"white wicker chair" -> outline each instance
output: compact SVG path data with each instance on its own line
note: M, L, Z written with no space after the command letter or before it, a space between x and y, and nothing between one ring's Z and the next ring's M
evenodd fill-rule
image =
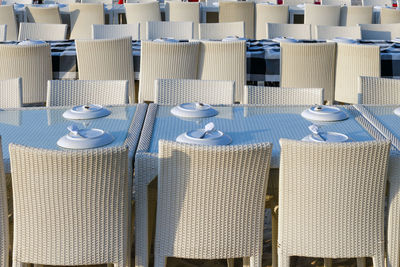
M130 266L130 244L131 198L131 180L128 174L128 149L123 147L74 151L57 151L40 149L11 144L9 148L13 188L14 216L13 266L22 266L23 262L50 265L84 265L108 263L118 266Z
M381 11L380 16L381 24L387 24L400 23L400 11L398 10L394 10L386 8L382 8Z
M358 87L359 99L358 104L368 104L387 105L391 104L396 105L400 104L400 80L396 79L379 78L375 77L370 77L360 76L359 81Z
M22 79L20 78L14 78L16 79L0 80L0 108L18 108L22 107Z
M267 23L266 28L266 35L268 39L276 38L277 37L290 37L298 39L311 39L311 25L307 24L283 24L271 23Z
M128 81L124 80L124 81L113 80L107 81L81 80L52 80L48 81L47 90L47 99L46 104L48 107L53 106L71 106L88 104L115 105L128 104Z
M201 45L197 78L203 80L220 80L235 81L235 102L242 102L243 92L243 88L246 83L246 45L245 41L221 42L203 41Z
M8 209L7 198L7 192L6 179L4 169L3 157L2 148L0 150L0 190L1 194L0 207L0 262L1 266L8 267L9 265L9 254L10 250L9 231ZM1 148L1 136L0 138L0 148Z
M245 86L244 89L243 104L263 104L286 105L310 105L317 104L321 105L324 104L324 90L321 88L287 88L275 87L253 86Z
M335 88L335 100L341 102L357 104L358 102L358 76L367 76L380 77L380 53L379 46L344 44L338 43L337 48L336 73Z
M147 40L152 40L160 38L165 38L169 37L180 40L188 40L193 39L194 29L194 23L189 21L184 22L182 21L178 22L172 21L149 21L145 23L147 28L146 37Z
M362 0L362 5L365 6L387 6L391 7L392 5L392 0Z
M139 102L141 103L145 101L155 101L154 88L155 80L164 78L179 79L196 79L198 64L199 46L200 46L199 42L187 42L177 43L142 41L141 51L140 70L139 97Z
M399 222L400 214L400 158L397 154L397 156L391 156L389 163L388 178L390 186L389 185L388 220L388 232L387 236L388 240L387 249L387 267L393 267L400 266L400 226Z
M245 22L242 21L238 22L232 22L210 23L203 23L199 24L199 39L204 40L221 40L229 36L237 36L243 38L244 36L245 28L244 23Z
M130 103L135 103L135 81L132 51L132 41L131 37L124 37L122 38L114 39L92 40L79 40L75 41L76 45L78 69L79 73L79 78L82 80L129 80L129 95Z
M351 6L351 0L321 0L321 4L324 5L334 5L347 6Z
M304 24L308 24L312 25L312 28L316 25L320 25L339 26L340 24L340 13L341 7L339 6L316 5L312 4L306 4L305 7L304 20ZM315 33L314 29L312 29L311 36L312 34L312 38L315 38Z
M335 77L336 43L299 44L287 43L281 43L281 87L294 88L324 88L324 100L328 101L328 103L332 104L334 99Z
M354 39L361 39L361 30L360 26L334 26L316 25L316 38L319 40L326 40L333 39L337 37L351 38Z
M52 79L52 65L50 48L50 44L31 45L29 46L9 45L4 44L0 46L0 80L22 77L23 104L38 103L44 103L46 99L46 87L47 81Z
M400 23L397 23L393 24L360 24L362 35L362 39L369 40L391 40L400 36Z
M219 3L219 22L232 22L243 21L245 25L245 38L254 38L254 26L255 6L254 2L243 2L227 1L225 2L223 1Z
M166 257L217 259L222 258L250 258L250 267L261 267L264 212L264 203L268 181L269 165L272 149L272 145L268 143L242 146L209 146L189 145L170 141L160 140L159 148L158 192L155 249L155 267L161 267L166 266Z
M278 249L279 267L290 267L290 256L297 256L331 258L349 258L372 257L374 266L379 267L384 267L384 205L386 181L386 175L390 145L389 141L356 142L340 143L318 143L281 139L281 157L279 173L279 208Z
M127 24L105 25L101 25L93 24L92 27L92 38L95 39L109 39L126 37L130 36L133 40L140 40L140 27L139 23L134 23L136 24Z
M1 26L0 24L0 41L4 41L6 40L7 32L7 26L6 24L2 24Z
M235 83L232 81L214 81L200 80L178 79L157 79L155 82L155 103L166 105L176 105L191 102L199 102L214 105L230 105L234 104L234 93Z
M69 4L70 18L71 26L71 30L70 39L91 39L91 24L105 24L105 17L103 3L75 3Z
M25 40L29 39L36 40L65 40L67 32L67 24L54 24L34 23L20 23L20 26L18 40Z
M58 7L49 7L45 8L36 6L27 6L29 7L25 7L27 19L27 22L37 23L54 24L60 24L62 23L60 13Z
M145 39L146 33L147 32L146 25L146 21L161 21L161 14L159 5L158 1L154 1L146 3L133 3L125 4L126 14L126 19L128 24L140 23L140 27L141 39Z
M171 21L181 21L179 22L192 21L193 23L193 33L194 39L199 39L199 34L198 30L200 21L200 4L195 2L188 2L170 1L166 1L166 10L165 12L166 20Z
M13 5L0 5L0 24L6 24L7 26L7 35L6 39L9 40L17 40L18 35L18 31L16 19L14 11Z
M360 24L372 24L373 20L373 7L371 6L347 6L341 8L341 18L340 25L343 26L356 26Z
M278 5L260 4L256 4L256 40L266 39L267 35L265 29L266 23L283 23L281 24L289 23L289 10L287 5Z

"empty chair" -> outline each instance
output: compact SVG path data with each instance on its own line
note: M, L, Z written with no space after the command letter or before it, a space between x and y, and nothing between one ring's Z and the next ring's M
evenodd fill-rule
M195 2L190 2L170 1L166 1L166 20L171 21L192 21L194 29L193 30L194 39L198 39L198 29L200 21L200 4Z
M317 104L322 105L324 102L324 94L322 88L287 88L275 87L253 86L245 86L244 89L243 104L263 104L286 105L312 105Z
M203 80L222 80L235 81L235 102L242 102L243 94L243 88L246 83L246 45L245 41L221 42L203 41L200 46L199 64L197 78Z
M351 0L321 0L321 4L324 5L334 5L347 6L351 6Z
M158 1L153 1L146 3L133 3L125 4L126 14L126 19L128 24L140 23L141 39L145 39L147 30L146 29L146 21L161 21L161 14L159 5Z
M25 40L29 39L36 40L65 40L67 32L67 24L54 24L32 23L20 23L19 35L18 40Z
M47 90L47 97L46 106L72 106L88 104L115 105L128 104L128 81L108 80L110 81L82 80L52 80L48 81Z
M181 22L159 21L149 21L145 23L147 28L146 37L147 40L152 40L160 38L165 38L169 37L180 40L186 40L193 39L193 22Z
M365 76L380 77L380 51L379 46L345 44L337 43L337 50L336 72L335 91L335 100L342 102L355 104L358 103L358 80L359 76Z
M352 142L344 143L324 143L308 142L280 139L281 153L279 176L279 202L278 251L279 267L290 267L290 256L318 257L327 258L349 258L372 257L374 266L384 267L384 205L386 181L386 174L390 145L389 141Z
M299 4L309 3L310 4L314 4L314 0L283 0L283 3L284 5L295 6Z
M340 6L315 5L313 4L306 4L305 7L304 20L304 24L308 24L312 25L312 28L316 25L320 25L339 26L340 24ZM312 34L312 38L315 38L315 33L314 29L312 29L311 36Z
M36 45L31 45L27 46L17 45L0 45L0 70L0 80L22 77L22 87L23 95L22 99L24 104L39 103L44 103L46 99L46 87L47 81L52 79L52 65L50 48L50 44L40 44Z
M245 38L254 38L254 2L239 2L228 1L224 2L219 2L219 22L232 22L243 21L245 25Z
M48 7L44 8L44 7L33 6L29 6L25 8L26 10L27 21L29 22L36 23L57 24L61 24L62 23L61 18L59 11L58 6L54 7Z
M244 28L244 22L240 21L242 22L228 22L222 23L224 22L216 23L203 23L199 24L199 39L204 40L213 39L217 40L221 40L229 36L235 36L243 38L244 36L245 29Z
M13 78L15 79L0 80L0 108L17 108L22 107L22 79L20 78ZM0 164L2 165L2 161Z
M95 39L109 39L127 37L131 37L133 41L134 40L140 40L140 27L139 23L136 23L132 24L125 24L101 25L93 24L92 27L92 38Z
M196 79L198 63L199 49L199 42L184 42L178 43L160 42L142 41L141 51L140 70L139 97L139 102L141 103L145 101L155 101L155 80L164 78L177 79Z
M361 104L395 105L400 105L400 80L396 79L380 78L376 77L372 77L360 76L358 86L359 99L358 103Z
M79 40L75 41L76 45L78 69L80 80L129 80L129 95L130 103L134 103L135 99L134 73L132 49L132 41L131 37L122 37L124 38L113 39L91 40Z
M362 0L362 5L365 6L387 6L391 7L392 5L392 0Z
M341 8L341 18L340 25L343 26L355 26L359 24L372 24L373 18L373 7L371 6L346 6Z
M307 24L285 24L267 23L266 28L266 35L268 39L270 39L278 37L290 37L298 39L311 39L311 25Z
M221 258L237 258L250 257L250 266L261 266L264 213L264 203L268 180L269 166L272 148L271 143L263 143L254 145L232 146L211 146L191 145L161 140L159 146L158 190L154 266L159 267L166 266L167 257L216 259Z
M400 23L400 11L398 10L394 10L386 8L382 8L381 11L380 16L381 24L387 24Z
M1 25L0 26L0 41L4 41L6 40L7 32L7 25L5 24Z
M285 24L289 23L289 13L287 5L278 5L260 4L256 4L256 39L259 40L268 38L266 32L265 27L266 23L280 23Z
M14 11L13 5L0 5L0 24L6 24L7 26L7 31L6 40L17 40L18 35L18 31L16 19Z
M9 250L10 252L9 243L9 225L8 216L7 191L6 180L4 168L2 148L0 150L0 189L1 193L0 208L0 260L1 266L8 267L9 265ZM1 148L1 136L0 138L0 148ZM1 84L0 87L1 89Z
M193 102L207 103L213 105L223 105L221 104L229 105L234 104L234 93L235 83L232 81L210 81L204 80L182 79L157 79L155 82L155 103L169 105L176 105L184 103Z
M389 163L388 176L389 184L390 184L389 188L388 215L387 252L387 266L395 267L400 265L400 224L399 226L400 209L400 158L398 155L394 156L391 155Z
M124 147L71 151L59 151L34 148L10 144L10 155L13 189L14 213L13 266L21 266L23 262L47 265L86 265L110 263L116 266L129 266L130 260L129 240L131 212L131 183L128 173L128 149Z
M70 16L71 26L71 30L70 39L91 39L91 24L105 24L105 20L103 3L74 3L69 5Z
M335 75L336 43L331 43L304 44L281 43L281 81L280 86L290 88L324 88L324 100L325 100L332 105L334 97Z
M391 40L396 38L400 36L400 23L396 23L394 24L360 24L362 36L362 39L369 40Z
M316 25L316 38L320 40L326 40L333 39L337 37L349 38L356 39L361 39L361 30L360 26L334 26Z

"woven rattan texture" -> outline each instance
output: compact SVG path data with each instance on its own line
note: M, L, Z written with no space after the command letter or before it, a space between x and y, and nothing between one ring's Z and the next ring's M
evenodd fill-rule
M169 1L165 5L166 13L166 20L171 21L193 21L193 38L198 40L199 36L198 29L199 31L200 13L200 3L191 2Z
M221 1L219 4L219 22L230 22L243 21L245 25L245 37L250 39L254 39L254 26L255 2L248 2L226 1Z
M6 179L4 169L3 156L1 148L0 150L0 190L1 194L0 205L0 262L1 266L8 267L9 265L9 253L10 249L9 246L9 228L8 213L7 194ZM0 138L0 145L1 143L1 136Z
M365 40L391 40L397 38L400 34L400 29L399 24L395 23L393 24L360 24L361 29L362 33L362 39Z
M388 267L395 267L400 265L400 155L390 157L388 174L389 184L389 198L388 231L387 236L388 240L387 249L387 261Z
M394 79L381 78L373 77L365 77L361 76L358 81L359 83L358 89L359 97L359 104L371 104L386 105L391 104L393 105L400 104L400 80Z
M14 9L13 5L3 5L5 6L0 6L0 24L6 24L7 26L7 40L17 40L18 35L18 31Z
M20 26L18 39L21 40L62 40L66 39L67 28L68 24L56 24L34 23L20 23Z
M0 24L0 41L5 41L7 36L7 24Z
M147 32L146 27L146 23L144 22L151 21L161 21L161 14L159 4L156 0L148 3L125 3L127 25L128 24L140 23L140 27L141 39L145 39L146 33Z
M400 12L397 10L393 10L385 8L383 8L380 14L381 24L385 24L400 23Z
M145 23L147 28L146 31L146 40L153 40L159 38L166 38L170 37L179 40L188 40L193 39L193 35L194 23L190 21L149 21Z
M266 28L266 23L283 23L281 24L289 23L289 10L287 5L266 5L262 3L256 5L256 39L259 40L263 39L267 39L265 28Z
M340 25L345 26L356 26L359 24L372 24L373 18L373 7L371 6L352 6L348 5L346 6L341 8L341 20Z
M91 39L91 24L105 24L105 20L103 3L70 3L69 7L71 26L71 32L70 39Z
M61 24L62 22L58 6L54 7L45 7L47 8L41 7L28 6L24 9L26 9L27 22L35 23L56 24ZM63 39L58 39L61 40Z
M358 26L333 26L321 25L317 25L315 26L316 30L316 39L321 40L326 40L333 39L337 37L341 37L355 39L361 39L361 28Z
M311 25L307 24L291 24L271 23L267 23L266 28L266 36L270 39L278 37L289 37L299 39L311 39Z
M134 23L132 24L125 24L109 25L105 25L93 24L92 27L92 39L105 39L120 38L129 36L134 40L139 40L140 38L140 30L139 23Z
M3 108L18 108L22 106L22 78L14 78L16 79L1 80L0 83L0 107Z
M238 22L232 22L210 23L201 23L199 26L199 39L204 40L214 39L217 40L221 40L229 36L235 36L243 38L245 30L244 29L244 22L240 21L236 21Z

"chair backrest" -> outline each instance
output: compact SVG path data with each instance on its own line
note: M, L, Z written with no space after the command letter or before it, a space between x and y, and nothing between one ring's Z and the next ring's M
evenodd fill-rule
M159 143L158 191L155 248L155 266L162 266L167 256L191 258L210 258L210 250L214 258L254 257L261 261L264 218L264 207L272 145L267 143L239 146L209 146L191 145L162 140Z
M45 8L37 6L28 6L26 7L25 7L27 19L28 22L37 23L56 24L60 24L62 23L61 18L58 7L47 7Z
M67 32L67 24L54 24L34 23L20 23L20 26L18 40L25 40L29 39L34 40L65 40Z
M14 222L13 263L19 265L23 262L50 265L81 265L103 263L113 263L123 266L127 266L130 255L128 251L129 244L131 200L131 184L128 172L128 149L124 147L71 151L60 151L39 149L13 144L9 145L13 188ZM28 237L31 242L26 242Z
M200 4L197 2L190 2L170 1L166 1L166 20L171 21L181 21L179 22L189 21L193 22L193 33L194 39L198 39L199 37L198 29L200 21Z
M176 79L196 79L198 64L200 42L193 41L195 42L184 42L176 43L162 42L142 41L141 48L140 73L139 94L139 102L141 103L145 101L155 101L154 88L156 78L157 79L165 78Z
M79 40L75 41L76 47L79 76L80 80L129 80L129 99L131 104L135 102L135 81L132 51L132 40L130 36L116 39L88 40Z
M343 26L355 26L359 24L372 24L373 20L373 7L371 6L345 6L341 8L341 20L340 25Z
M321 88L289 88L275 87L253 86L245 86L244 89L243 104L263 104L286 105L310 105L317 104L322 105L324 102L324 90Z
M390 145L389 141L352 142L338 143L324 143L308 142L280 139L281 150L279 174L279 205L278 246L280 251L287 255L299 255L307 257L339 258L350 258L381 255L384 261L384 205L386 181L386 175Z
M314 0L283 0L283 4L286 5L291 6L295 6L299 4L306 4L304 3L314 4Z
M362 6L386 6L391 7L392 5L392 0L362 0Z
M146 27L146 21L161 21L161 15L159 3L158 1L153 1L146 3L130 3L125 4L127 25L128 24L140 23L140 27L141 39L145 39L147 30Z
M266 35L268 39L270 39L278 37L290 37L298 39L311 39L311 25L307 24L285 24L271 23L267 23L266 28Z
M13 78L15 79L0 80L0 108L17 108L22 107L22 78Z
M351 44L345 44L337 43L337 50L336 72L335 91L335 100L347 103L351 103L355 104L358 103L358 80L359 76L365 76L380 77L380 51L379 46Z
M320 25L316 25L316 38L319 40L326 40L333 39L337 37L351 38L354 39L361 39L361 30L360 26L332 26Z
M25 46L19 45L0 45L0 80L22 77L23 104L34 103L44 103L46 99L46 87L47 81L52 79L52 64L50 48L50 44L42 44Z
M116 80L101 81L95 80L49 80L47 86L47 97L46 106L71 106L89 104L112 105L128 104L128 91L129 89L127 80L122 81Z
M254 6L255 6L254 2L243 2L227 1L223 1L219 3L219 22L232 22L243 21L245 25L245 38L254 38L254 22L255 10Z
M220 80L235 81L235 102L242 102L243 92L243 88L246 83L246 45L245 41L221 42L203 41L200 46L199 66L198 71L197 78L203 80Z
M95 39L109 39L127 37L131 37L133 41L134 40L140 40L140 25L139 23L136 23L132 24L123 24L103 25L93 24L92 27L92 38Z
M400 226L398 222L400 214L400 155L390 157L388 173L389 190L388 213L387 240L387 265L392 267L399 266L400 262L400 253L399 255L400 247Z
M199 39L204 40L214 39L215 40L221 40L229 36L237 36L243 38L244 36L245 28L244 23L245 22L242 21L238 22L231 22L209 23L200 23L199 26Z
M324 5L334 5L347 6L351 6L351 0L321 0L321 4Z
M14 11L13 5L0 5L0 24L6 24L7 26L7 35L6 39L9 40L17 40L18 35L18 31L16 19Z
M152 40L160 38L165 38L169 37L180 40L186 40L193 39L193 34L194 26L193 22L189 21L184 22L182 21L176 22L178 21L149 21L145 23L147 28L146 37L147 40Z
M280 23L284 24L289 23L289 9L288 11L289 6L285 5L278 5L260 4L256 4L256 39L259 40L268 38L266 32L265 27L266 23Z
M111 0L81 0L81 3L100 3L107 4L111 4L114 2Z
M1 24L0 27L0 41L4 41L6 40L7 32L7 25L5 24Z
M373 77L360 76L358 82L359 104L364 104L393 105L400 105L400 80L396 79L392 79Z
M105 20L103 3L74 3L69 5L71 29L70 39L91 39L91 24L105 24Z
M290 43L281 43L281 87L296 88L324 88L324 100L328 101L328 103L332 104L334 99L335 73L336 49L336 43L330 43L304 44Z
M397 23L393 24L360 24L362 36L362 39L369 40L391 40L400 36L400 23Z
M235 85L234 81L210 81L204 80L182 79L157 79L155 82L155 103L169 105L176 105L191 102L199 102L214 105L223 105L221 104L229 105L234 104L234 91Z
M306 4L305 7L304 19L304 23L312 25L312 28L316 25L320 25L339 26L340 24L340 12L341 8L339 5L333 6L329 5L322 5ZM315 38L315 33L314 29L312 29L311 36L312 34L312 38Z
M0 262L1 266L8 267L9 265L9 255L10 247L9 249L10 244L9 237L9 224L8 215L7 193L6 178L4 168L2 148L0 150L0 190L1 194L0 205ZM0 138L0 148L1 148L1 136Z
M381 24L387 24L400 23L400 11L398 10L394 10L386 8L382 8L381 11L380 16Z

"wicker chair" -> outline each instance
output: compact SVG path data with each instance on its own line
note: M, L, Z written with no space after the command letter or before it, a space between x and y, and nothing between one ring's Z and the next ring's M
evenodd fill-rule
M243 2L228 1L224 2L219 2L219 22L232 22L243 21L245 25L245 38L254 38L254 18L255 14L254 7L255 6L254 2Z
M256 40L266 39L267 35L265 29L266 23L280 23L284 24L289 23L289 10L287 5L276 5L260 4L256 4Z
M341 7L339 6L316 5L312 4L306 4L305 7L304 20L304 24L309 24L313 27L316 25L320 25L339 26L340 24L340 11ZM313 28L311 33L313 39L315 37L315 33Z
M20 26L18 40L25 40L29 39L36 40L65 40L67 32L67 24L54 24L34 23L20 23Z
M140 27L141 39L145 39L146 33L147 32L146 25L146 21L161 21L161 14L159 5L158 1L154 1L146 3L125 3L126 15L126 19L128 24L140 23Z
M6 24L2 24L1 26L0 24L0 41L4 41L6 40L7 32L7 26Z
M46 99L46 87L47 81L52 79L52 65L50 48L50 44L43 44L26 46L14 45L8 45L4 44L0 46L0 80L22 77L22 87L23 95L22 99L24 104L39 103L44 103Z
M193 22L187 21L186 22L180 21L179 22L173 21L149 21L145 23L147 28L146 37L147 40L152 40L160 38L167 38L169 37L180 40L188 40L193 39Z
M159 79L155 81L155 103L169 105L176 105L191 102L200 102L215 105L221 104L228 105L234 104L234 93L235 83L232 81L212 81L200 80L178 79Z
M328 101L328 103L332 104L334 99L335 77L336 45L335 43L302 44L301 44L281 43L281 87L294 88L324 88L324 100Z
M266 28L266 35L268 39L270 39L278 37L290 37L298 39L311 39L311 25L307 24L283 24L271 23L267 23Z
M166 4L166 13L165 11L166 20L171 21L185 22L189 21L193 21L193 39L199 39L199 34L198 29L200 21L200 3L190 2L167 1Z
M22 107L22 79L20 78L14 78L16 79L0 80L0 108L18 108Z
M333 39L337 37L351 38L354 39L361 39L361 30L360 26L334 26L316 25L316 38L319 40L324 40Z
M341 20L340 25L343 26L358 26L358 24L372 24L373 20L373 7L371 6L347 6L341 8Z
M363 104L392 105L396 105L400 104L400 80L396 79L392 79L372 77L368 77L360 76L358 86L359 99L358 103Z
M324 104L324 90L321 88L288 88L274 87L252 86L245 86L244 89L243 104L263 104L286 105L303 105Z
M219 42L203 41L200 46L199 68L198 71L197 78L203 80L220 80L235 81L235 102L242 102L243 92L243 88L246 82L246 44L244 41L226 42Z
M397 23L393 24L360 24L362 35L362 39L367 40L391 40L400 36L400 23Z
M387 24L400 23L400 12L399 10L395 10L384 8L382 8L380 14L381 24Z
M362 0L362 6L387 6L391 7L392 5L392 1L390 0Z
M390 145L389 141L354 142L344 143L318 143L281 139L281 157L279 173L279 215L278 238L278 255L280 267L290 266L290 256L297 256L331 258L351 258L372 257L374 266L379 267L384 267L384 205L386 181L386 175Z
M196 79L198 63L199 47L200 46L199 42L187 42L177 43L142 41L141 51L140 72L139 95L139 102L142 103L145 101L155 101L154 88L155 80L163 78L180 79Z
M379 46L345 44L339 43L337 47L336 74L335 89L335 100L341 102L357 104L358 102L358 76L367 76L380 77L380 53Z
M81 3L100 3L107 4L111 4L114 2L111 0L81 0Z
M79 78L82 80L129 80L129 95L130 103L135 103L135 81L132 51L132 41L131 37L126 37L122 38L116 39L92 40L76 40L77 61L79 68Z
M92 27L92 39L109 39L126 37L130 36L133 40L140 40L140 27L139 23L134 23L136 24L127 24L105 25L101 25L93 24Z
M116 80L108 81L78 80L52 80L48 81L47 92L47 99L46 104L48 107L53 106L70 106L81 105L89 103L93 104L110 105L119 105L128 103L128 81L120 81Z
M400 214L400 156L398 155L396 156L391 156L389 163L388 178L390 186L389 189L389 199L388 206L389 210L388 215L388 231L387 236L388 240L387 249L387 267L395 267L400 265L400 226L399 222Z
M128 174L128 148L122 147L74 151L57 151L26 147L10 143L10 158L13 188L14 216L13 266L22 266L22 263L30 263L50 265L84 265L109 263L115 266L129 266L130 262L131 184L131 180Z
M229 36L236 36L242 38L244 37L245 28L244 26L244 22L240 21L242 22L235 22L207 23L203 23L199 24L199 39L204 40L221 40Z
M50 7L46 8L34 6L27 6L29 7L25 7L27 19L27 22L35 23L56 24L60 24L62 23L60 13L58 7Z
M91 39L91 24L105 24L105 20L104 9L103 3L74 3L69 5L70 16L71 26L71 30L70 39Z
M250 266L257 266L261 267L264 212L264 201L266 193L272 145L268 143L242 146L206 146L190 145L161 140L159 146L158 192L155 247L155 267L165 267L167 257L216 259L221 258L246 258L245 263L250 256Z
M295 6L299 4L306 4L304 3L314 4L314 0L284 0L283 3L285 5L291 6Z
M0 189L1 193L0 210L0 262L1 266L8 267L9 265L9 254L10 250L9 233L8 209L7 198L7 193L6 180L4 168L2 148L0 150ZM1 136L0 138L0 148L1 148Z
M18 35L18 31L16 19L14 11L13 5L0 5L0 24L6 24L7 26L7 35L6 39L9 40L17 40Z

